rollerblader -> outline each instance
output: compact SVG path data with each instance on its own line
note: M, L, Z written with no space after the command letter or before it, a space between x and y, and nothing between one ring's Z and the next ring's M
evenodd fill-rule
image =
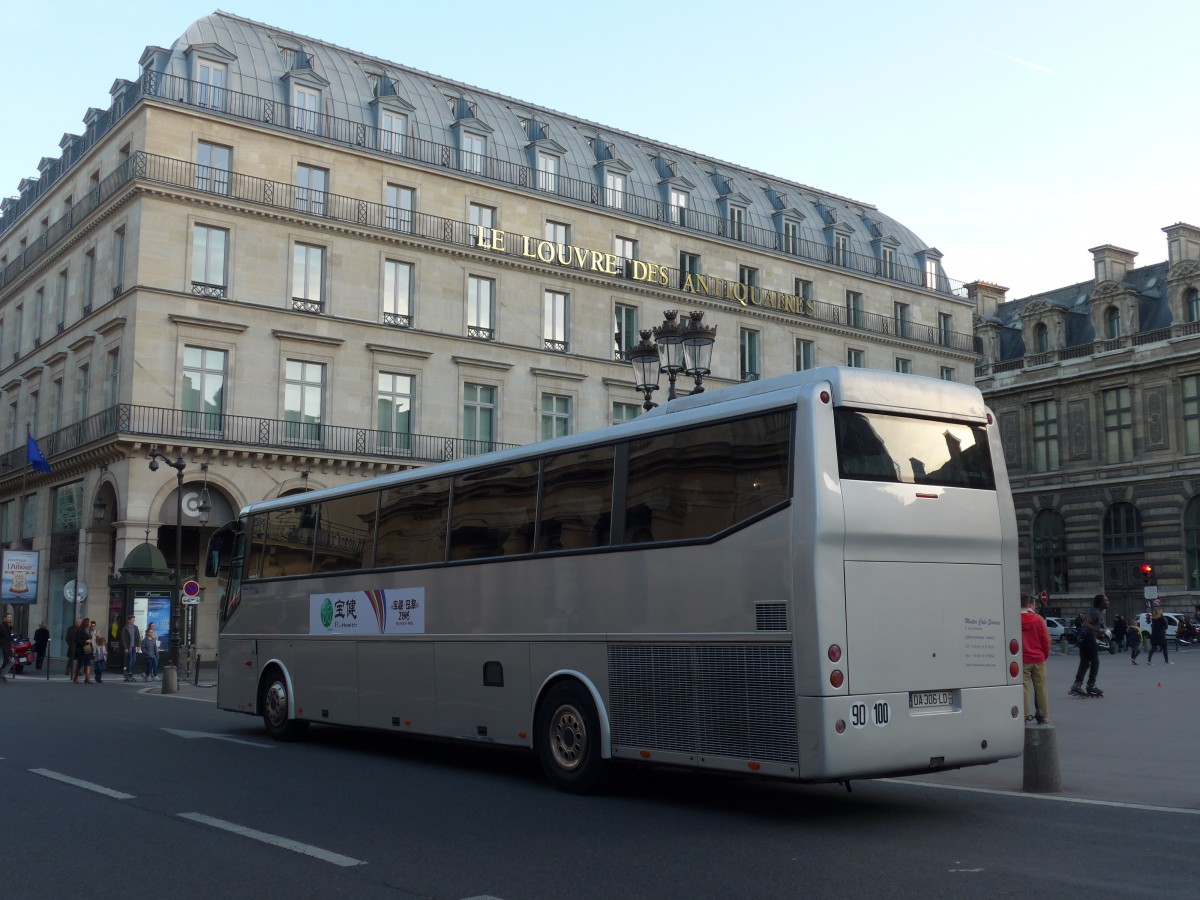
M1105 612L1110 602L1105 594L1096 594L1093 607L1083 619L1078 642L1078 647L1080 659L1074 682L1069 692L1071 696L1088 697L1103 697L1103 692L1095 686L1099 667L1099 654L1098 637L1106 634L1105 623ZM1083 685L1085 673L1087 677L1087 687L1085 692Z

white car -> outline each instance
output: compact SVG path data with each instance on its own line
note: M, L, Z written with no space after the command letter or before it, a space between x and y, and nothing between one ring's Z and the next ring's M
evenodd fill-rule
M1050 638L1052 642L1062 641L1069 627L1068 621L1060 617L1048 616L1045 619Z

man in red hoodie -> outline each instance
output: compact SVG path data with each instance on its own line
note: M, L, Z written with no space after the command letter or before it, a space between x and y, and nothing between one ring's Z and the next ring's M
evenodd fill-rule
M1026 723L1036 720L1040 725L1051 724L1048 715L1048 697L1046 683L1046 662L1051 650L1051 642L1045 621L1035 610L1036 600L1032 595L1021 594L1022 610L1021 619ZM1034 690L1035 714L1030 714L1030 686Z

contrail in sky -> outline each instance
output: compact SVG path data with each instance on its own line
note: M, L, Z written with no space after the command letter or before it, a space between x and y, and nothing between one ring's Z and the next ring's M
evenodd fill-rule
M1056 74L1054 70L1032 62L1013 56L990 49L987 51L994 55L1018 64L1049 74Z

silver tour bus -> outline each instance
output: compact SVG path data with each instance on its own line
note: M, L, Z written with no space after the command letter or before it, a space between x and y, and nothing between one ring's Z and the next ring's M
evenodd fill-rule
M314 722L531 748L556 787L589 791L612 760L713 769L810 783L928 772L991 762L1022 753L1023 737L1015 519L996 424L974 386L860 369L822 368L684 397L619 426L247 506L211 539L207 571L225 578L220 614L218 705L261 717L271 737L293 740Z

